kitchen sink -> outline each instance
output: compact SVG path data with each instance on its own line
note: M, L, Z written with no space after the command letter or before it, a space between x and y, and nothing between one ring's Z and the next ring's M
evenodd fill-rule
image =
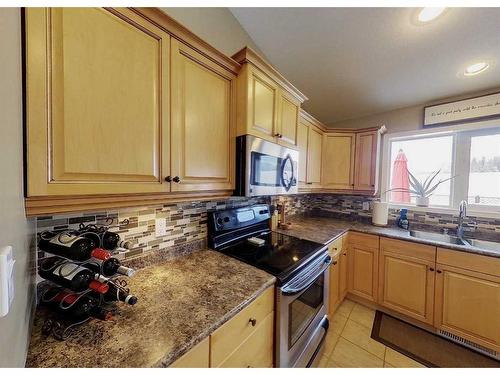
M466 238L461 239L461 238L444 234L429 232L412 230L408 233L413 237L452 244L467 246L471 246L491 251L500 252L500 243L476 239Z
M500 243L476 239L470 239L466 238L465 241L472 246L479 248L481 248L498 252L500 252Z
M430 232L411 230L409 234L413 237L418 238L429 240L442 242L452 244L461 245L465 245L463 241L458 237L448 235Z

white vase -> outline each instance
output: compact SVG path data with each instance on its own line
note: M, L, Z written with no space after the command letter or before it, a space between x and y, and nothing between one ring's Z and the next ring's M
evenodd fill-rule
M416 206L423 207L428 207L429 205L429 198L427 197L421 197L417 196L416 199Z

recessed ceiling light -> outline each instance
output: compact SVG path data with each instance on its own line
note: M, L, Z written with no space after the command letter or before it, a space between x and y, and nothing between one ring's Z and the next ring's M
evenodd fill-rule
M467 67L464 72L464 75L469 76L471 76L479 74L485 71L489 68L490 65L486 62L477 62Z
M442 14L446 8L444 7L425 7L423 8L422 8L417 17L418 21L422 23L430 22Z

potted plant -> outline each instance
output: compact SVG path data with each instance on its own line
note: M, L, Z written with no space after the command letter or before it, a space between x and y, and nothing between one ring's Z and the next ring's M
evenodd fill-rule
M439 171L433 172L422 182L417 179L410 171L408 171L409 181L410 188L397 188L386 190L388 191L407 192L415 196L416 206L423 207L429 207L429 198L437 188L441 184L454 178L455 176L441 180L441 179L433 184L434 180L441 171L441 168Z

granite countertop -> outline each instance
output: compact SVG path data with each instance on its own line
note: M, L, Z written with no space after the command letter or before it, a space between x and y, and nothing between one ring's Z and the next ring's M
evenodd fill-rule
M377 235L395 239L399 239L451 249L466 252L495 257L500 257L500 252L471 246L458 245L426 239L412 237L407 230L394 226L381 227L362 222L345 220L329 217L305 215L290 216L287 221L292 224L288 230L277 229L278 232L324 244L328 243L349 230L357 232Z
M45 316L42 308L36 312L26 364L27 367L167 367L199 342L207 337L257 297L267 288L275 283L275 278L265 272L217 252L209 250L200 250L164 263L139 270L129 281L131 292L137 296L140 301L134 306L127 306L121 303L116 316L110 321L105 322L93 319L80 327L75 335L64 341L58 341L51 336L47 338L42 335L41 330Z

